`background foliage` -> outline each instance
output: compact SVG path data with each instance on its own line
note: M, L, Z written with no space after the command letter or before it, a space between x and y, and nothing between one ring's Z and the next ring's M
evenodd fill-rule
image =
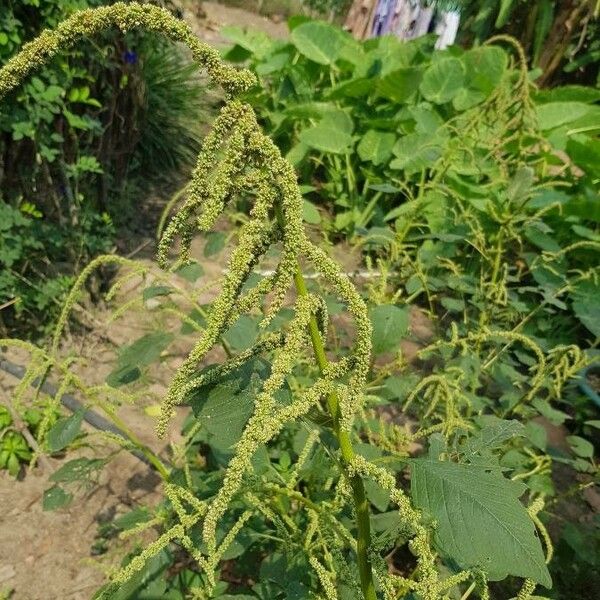
M430 36L405 44L391 37L359 43L329 24L298 18L290 20L290 41L274 41L263 35L229 28L228 60L249 64L262 80L245 98L256 108L263 126L297 168L304 195L304 216L313 237L326 243L345 240L364 256L363 297L368 301L374 351L363 408L350 431L358 456L368 460L380 477L365 478L373 536L371 555L377 572L395 574L395 593L410 599L420 596L411 585L422 576L422 548L409 541L416 530L394 508L394 483L422 511L427 525L436 520L430 539L439 573L448 580L447 597L486 596L486 576L494 597L532 597L518 592L523 577L549 587L547 563L555 586L542 596L581 598L600 585L595 575L599 523L555 525L554 511L599 480L594 445L598 438L597 410L580 390L577 374L597 358L600 231L598 205L600 94L596 88L573 85L539 91L519 45L504 35L475 48L434 52ZM356 598L356 559L350 550L354 519L339 468L334 427L324 407L317 406L256 451L240 491L217 530L217 540L226 541L211 598L304 599L321 589L327 598ZM212 586L184 543L170 543L182 526L201 553L207 549L192 515L219 493L230 461L254 411L257 396L273 371L277 355L266 351L194 390L186 399L191 408L181 445L171 447L163 503L120 516L100 533L99 549L148 529L157 530L157 547L134 541L121 566L134 574L115 597L203 597ZM118 405L139 399L152 383L156 367L182 338L194 340L210 321L211 307L198 303L194 290L203 285L203 268L197 261L157 277L145 264L108 257L95 264L117 262L125 269L109 296L117 319L129 308L151 314L153 328L119 351L115 366L101 389L80 383L55 356L46 364L33 348L32 376L51 373L62 380L61 392L79 390L88 404L115 416ZM111 455L97 450L66 462L53 474L43 502L47 511L69 505L77 491L91 487ZM49 406L41 406L45 426L34 429L42 451L56 455L86 443L82 411L58 417L58 392ZM50 239L49 231L35 231L37 203L27 209L21 200L6 207L7 234L20 255L43 251L31 234ZM262 311L252 311L227 324L220 341L226 356L240 357L261 334ZM333 325L323 335L333 356L349 357L353 335L340 300L326 290L320 315L329 314ZM275 397L275 410L289 406L319 375L311 360L298 356ZM0 413L4 433L0 464L14 473L32 457L30 448L13 434L12 415ZM106 434L108 440L140 453L161 471L162 461L132 436L119 440ZM296 314L286 306L266 330L290 332ZM143 284L138 298L119 301L120 284L138 276ZM205 258L225 251L226 235L207 233ZM240 190L231 217L247 225L248 197ZM559 447L548 437L552 427L562 426L567 435ZM158 131L146 126L147 148L162 141ZM472 569L473 587L467 588L460 569ZM418 316L424 317L429 331L417 337ZM400 341L408 338L418 347L414 357ZM318 277L308 286L314 294L323 289ZM243 292L265 276L254 272ZM218 372L210 365L193 376ZM25 401L27 386L20 386L18 400ZM157 105L171 103L157 92ZM221 161L210 177L222 176ZM151 558L139 566L139 554ZM375 467L385 467L389 481Z
M0 304L11 303L0 315L0 326L6 332L25 328L38 333L52 321L76 273L90 258L113 247L116 229L129 220L141 193L148 194L151 185L170 181L195 155L199 146L200 116L208 109L203 86L182 52L151 35L110 32L63 55L54 64L41 71L0 107L0 173L2 224L0 228ZM45 27L54 27L75 10L103 4L96 0L31 0L6 3L0 16L0 65Z

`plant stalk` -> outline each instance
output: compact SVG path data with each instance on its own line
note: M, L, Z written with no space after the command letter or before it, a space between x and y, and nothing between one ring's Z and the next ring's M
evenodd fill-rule
M366 495L363 481L360 476L355 475L349 478L353 494L358 534L356 551L362 592L365 600L377 600L371 562L368 555L368 550L371 542L369 504ZM355 455L349 433L340 429L340 405L338 395L334 392L327 396L327 406L333 422L333 431L339 445L344 464L349 464L353 459ZM309 332L317 365L322 374L327 368L329 363L326 355L324 346L315 316L312 315L309 322ZM308 296L308 291L299 263L294 278L296 290L299 296ZM280 207L277 207L277 219L281 226L283 217Z

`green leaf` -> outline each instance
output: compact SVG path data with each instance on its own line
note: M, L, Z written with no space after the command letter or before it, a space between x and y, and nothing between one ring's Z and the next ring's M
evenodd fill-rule
M254 400L270 370L270 366L264 361L255 359L248 362L221 379L213 385L202 386L190 394L190 402L195 416L209 434L209 444L222 453L230 454L230 449L239 439L243 429L254 408Z
M577 283L572 292L571 297L573 301L573 309L577 317L586 328L595 336L600 337L600 303L598 300L600 297L600 285L590 280Z
M253 54L260 59L266 58L273 48L274 40L265 33L257 30L252 30L244 31L242 28L234 26L226 26L220 29L220 33L227 39L240 46Z
M541 105L537 107L537 114L539 125L542 130L549 130L577 120L592 112L594 107L582 102L552 102Z
M568 85L539 90L535 95L536 102L540 104L551 102L571 102L569 101L588 103L593 103L600 100L600 89L588 86L576 85Z
M143 290L142 296L144 301L160 296L165 296L170 294L174 291L171 287L162 285L157 285L155 286L151 286Z
M161 331L157 331L145 335L120 351L119 356L119 363L123 365L138 366L146 366L158 360L162 353L174 339L174 334Z
M436 136L429 133L425 134L421 133L411 133L400 138L396 143L393 149L393 153L397 158L391 161L390 166L393 169L401 169L413 171L433 166L433 164L442 154L442 149Z
M378 80L377 85L377 94L382 97L398 103L405 103L418 89L423 77L423 72L421 68L413 67L401 68L392 72Z
M368 130L362 138L357 147L358 154L363 161L369 161L376 165L383 164L389 159L392 154L392 150L395 144L396 138L394 134L389 132L383 132L375 130Z
M203 252L205 257L207 258L216 254L222 251L225 246L226 240L226 235L221 232L210 232L206 234L206 241Z
M498 448L507 440L524 435L524 426L519 422L515 420L504 420L489 416L481 419L483 425L480 431L469 438L463 445L466 460L483 451Z
M192 262L178 268L175 272L176 274L191 283L194 283L198 279L204 274L204 270L201 264L196 262Z
M238 320L234 323L224 336L224 339L231 345L234 350L244 350L251 347L254 344L259 332L257 319L246 315L241 315Z
M137 366L125 365L115 369L107 376L106 381L107 384L112 387L119 387L133 382L139 379L141 375L141 371Z
M59 486L56 485L44 491L42 503L43 509L45 511L52 511L67 506L72 500L73 496L64 490Z
M424 97L428 100L437 104L442 104L448 102L454 98L463 85L465 77L465 69L461 61L456 58L444 58L431 65L425 72L419 88Z
M308 200L304 200L303 205L303 218L306 223L317 225L321 222L321 217L319 212L315 205Z
M464 300L456 298L446 297L442 297L441 302L442 306L450 312L462 312L465 308L465 304Z
M547 587L552 585L541 544L535 532L534 525L518 498L523 493L525 486L512 482L496 472L488 473L483 469L467 465L423 459L416 459L411 462L411 492L416 506L427 513L435 519L434 542L440 551L457 562L461 568L482 568L492 581L501 580L510 575L531 579Z
M130 345L120 351L116 367L107 377L106 382L113 387L118 387L137 380L141 374L141 367L145 367L153 362L157 361L162 353L174 338L174 334L158 331L143 336Z
M97 459L79 458L67 462L63 465L49 477L49 480L58 483L69 483L77 481L85 481L89 479L94 472L102 468L106 462L102 459Z
M486 97L494 91L501 82L508 65L508 58L506 53L502 49L497 46L481 46L467 51L462 57L465 67L466 74L465 83L468 88L479 91Z
M321 152L332 153L343 153L348 152L353 140L351 135L341 130L334 124L330 122L323 122L312 127L302 130L298 136L300 142L305 145Z
M500 6L498 14L496 20L495 24L495 28L499 29L503 27L507 22L511 14L515 4L514 0L500 0Z
M79 433L86 408L81 408L67 418L62 418L57 421L48 432L47 437L48 447L51 452L56 452L62 450L72 442Z
M594 446L587 440L581 437L572 435L571 436L567 436L566 440L573 451L576 455L585 458L591 458L594 453Z
M381 305L373 308L368 312L373 326L373 332L372 336L373 344L373 350L375 354L393 351L399 347L399 342L407 334L409 321L408 314L408 310L400 308L394 305Z
M293 29L290 36L291 40L299 52L309 59L323 65L333 65L339 56L344 43L341 33L338 29L321 21L311 21L302 24Z

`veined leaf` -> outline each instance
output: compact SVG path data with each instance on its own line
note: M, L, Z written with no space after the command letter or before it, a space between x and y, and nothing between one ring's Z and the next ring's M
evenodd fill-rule
M255 359L246 363L214 384L200 387L190 394L190 402L195 416L200 422L209 435L208 440L210 445L221 453L229 454L232 447L239 439L247 421L254 409L254 400L270 370L270 365L263 360Z
M492 581L504 579L507 575L529 578L547 587L552 585L541 544L535 532L534 525L518 498L523 492L526 486L506 479L497 472L489 473L481 468L467 465L424 459L416 459L411 462L411 492L416 506L435 519L434 542L441 552L454 560L463 568L482 568Z
M59 419L48 432L47 436L48 446L51 452L56 452L62 450L72 442L79 433L86 408L82 408L68 417Z
M56 485L44 491L42 505L44 511L52 511L66 506L71 502L73 498L72 494L67 492L60 486Z
M419 88L424 97L428 100L437 104L442 104L448 102L453 99L462 87L465 79L465 70L461 61L456 58L444 58L432 64L425 72Z
M291 32L290 38L300 53L309 59L323 65L331 65L337 60L344 44L344 41L339 30L326 23L318 21L312 21L301 24Z
M382 164L388 160L392 154L392 150L395 144L396 138L393 133L372 130L368 130L362 138L357 147L357 151L360 157L364 161L369 161L376 165Z
M312 148L322 152L335 153L343 153L348 151L352 143L352 136L336 127L334 124L327 122L304 130L299 133L298 137L301 143Z
M377 86L377 91L378 95L399 103L404 103L416 92L423 77L423 70L417 67L407 67L398 69L379 79Z

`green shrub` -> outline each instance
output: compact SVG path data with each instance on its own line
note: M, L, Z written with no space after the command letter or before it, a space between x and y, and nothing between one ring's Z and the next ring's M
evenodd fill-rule
M2 211L16 216L5 219L2 231L10 257L1 257L0 305L11 303L2 313L2 326L5 331L25 330L39 334L53 320L70 276L94 255L109 250L115 237L113 225L124 226L134 211L139 212L139 195L147 193L150 185L172 181L192 161L198 150L202 118L208 108L205 87L180 49L165 44L149 33L124 34L108 30L97 40L63 53L5 101L0 113L0 178ZM46 27L53 27L76 9L103 4L96 0L42 0L34 2L10 2L0 17L0 65L6 62L20 47ZM5 224L15 221L15 229L7 229ZM30 239L22 240L25 228Z

